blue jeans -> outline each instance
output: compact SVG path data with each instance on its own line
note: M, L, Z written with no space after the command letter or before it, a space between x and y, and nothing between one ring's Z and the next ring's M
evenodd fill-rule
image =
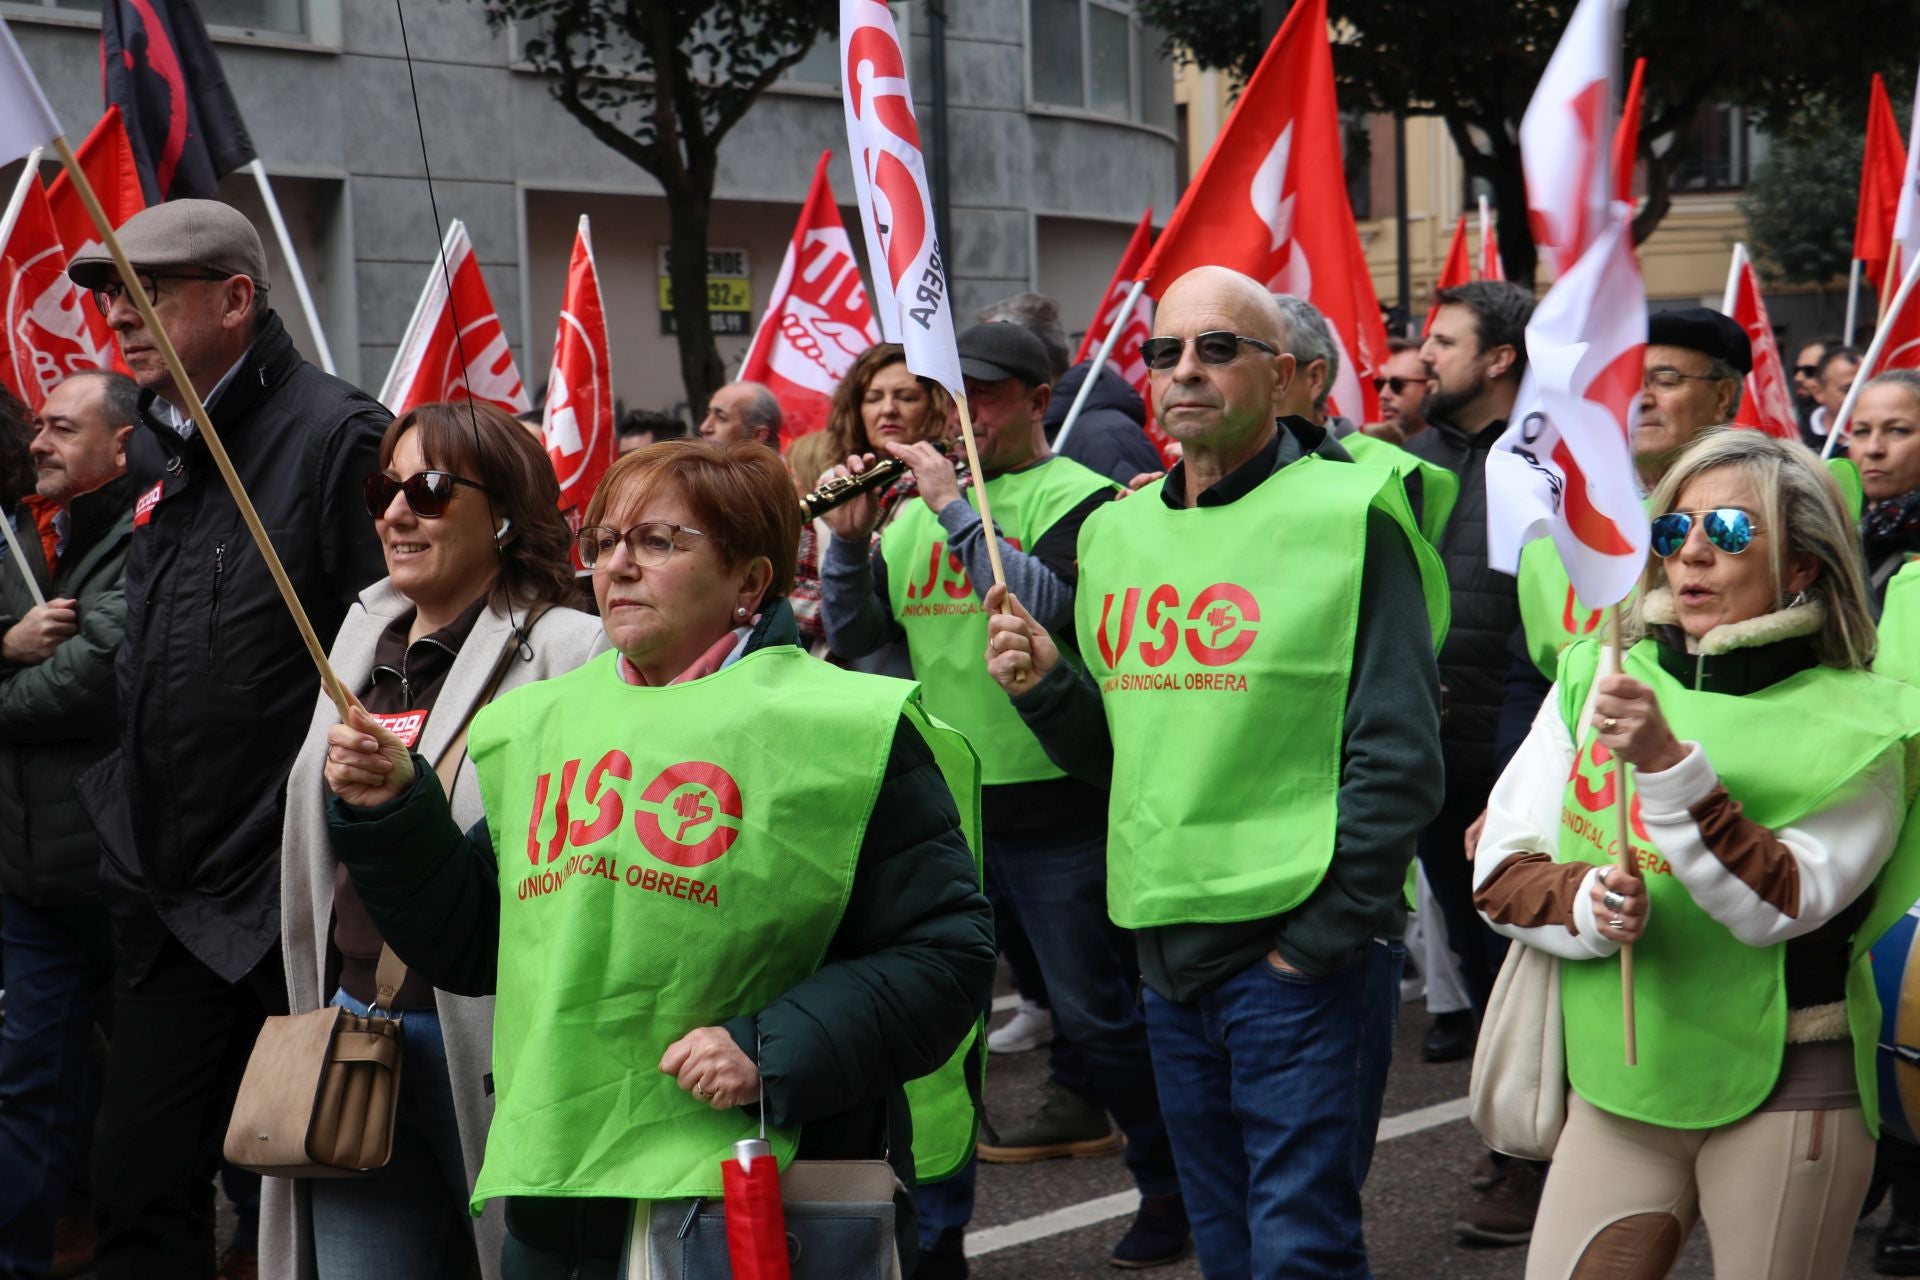
M93 1030L101 992L110 974L110 945L105 912L97 907L37 908L15 898L0 904L0 946L6 957L6 1018L0 1026L0 1278L15 1280L44 1276L52 1263L55 1224L83 1154Z
M402 1014L403 1059L393 1152L389 1164L365 1177L310 1181L315 1253L319 1280L464 1280L473 1253L467 1204L469 1192L442 1033L435 1009L414 1009ZM332 1002L364 1017L368 1007L341 990Z
M1392 1049L1404 948L1376 941L1349 971L1322 981L1279 971L1262 958L1195 1001L1173 1002L1147 991L1147 1020L1163 1109L1170 1129L1199 1261L1208 1280L1352 1280L1370 1276L1362 1232L1360 1189L1370 1163Z

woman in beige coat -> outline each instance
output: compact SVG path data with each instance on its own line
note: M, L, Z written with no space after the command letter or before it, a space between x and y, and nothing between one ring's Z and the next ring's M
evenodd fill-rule
M382 471L368 480L368 500L387 558L389 577L366 591L341 628L330 659L343 684L441 770L457 821L467 826L483 816L478 788L465 752L466 726L474 711L499 692L570 670L608 646L598 620L565 604L571 597L570 533L560 515L552 465L521 425L488 405L425 405L393 422L381 444ZM403 982L393 1004L402 1014L405 1060L393 1159L364 1179L263 1181L260 1263L268 1280L464 1280L476 1249L486 1280L497 1278L502 1225L497 1207L475 1223L466 1210L488 1127L493 1001L438 992L416 978ZM290 777L283 846L282 925L291 1012L302 1013L334 1002L361 1013L372 1000L382 941L330 851L325 814L326 734L339 715L323 695Z

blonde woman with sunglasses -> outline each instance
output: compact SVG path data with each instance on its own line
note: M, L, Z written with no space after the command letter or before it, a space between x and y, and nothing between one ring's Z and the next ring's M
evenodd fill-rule
M1865 948L1916 899L1916 859L1894 855L1907 805L1907 735L1920 718L1907 688L1868 672L1876 643L1854 535L1835 484L1805 448L1750 431L1712 431L1685 450L1651 495L1652 547L1620 672L1591 640L1569 647L1531 733L1495 787L1475 864L1475 904L1496 931L1558 957L1570 1099L1529 1251L1528 1280L1665 1276L1697 1218L1708 1223L1717 1277L1839 1277L1872 1165L1877 1116L1873 1042L1880 1023ZM1625 1066L1619 952L1633 943L1639 1064ZM1630 765L1629 873L1617 868L1616 756Z

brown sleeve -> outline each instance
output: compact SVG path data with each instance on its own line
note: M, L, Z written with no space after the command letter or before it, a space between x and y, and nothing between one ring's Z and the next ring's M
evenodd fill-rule
M1711 793L1688 810L1696 825L1703 843L1728 872L1755 892L1764 901L1790 920L1798 917L1800 889L1798 863L1784 843L1771 830L1745 817L1739 803L1733 800L1723 786L1716 786Z
M1584 862L1555 863L1545 852L1521 852L1509 855L1475 891L1473 905L1494 923L1525 928L1559 924L1578 937L1575 912L1576 895L1592 865Z

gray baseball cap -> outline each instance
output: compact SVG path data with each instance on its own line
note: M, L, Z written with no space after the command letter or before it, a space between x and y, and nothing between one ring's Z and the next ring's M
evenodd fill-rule
M247 218L234 208L217 200L181 199L150 207L130 217L116 234L131 264L144 271L197 270L228 276L246 275L259 291L268 287L266 260L260 236ZM82 251L71 260L67 273L76 284L90 291L116 277L113 260L103 244Z
M1017 378L1029 386L1051 383L1051 366L1042 341L1022 325L1010 322L989 322L972 326L958 336L957 350L963 375L984 382L994 382Z

